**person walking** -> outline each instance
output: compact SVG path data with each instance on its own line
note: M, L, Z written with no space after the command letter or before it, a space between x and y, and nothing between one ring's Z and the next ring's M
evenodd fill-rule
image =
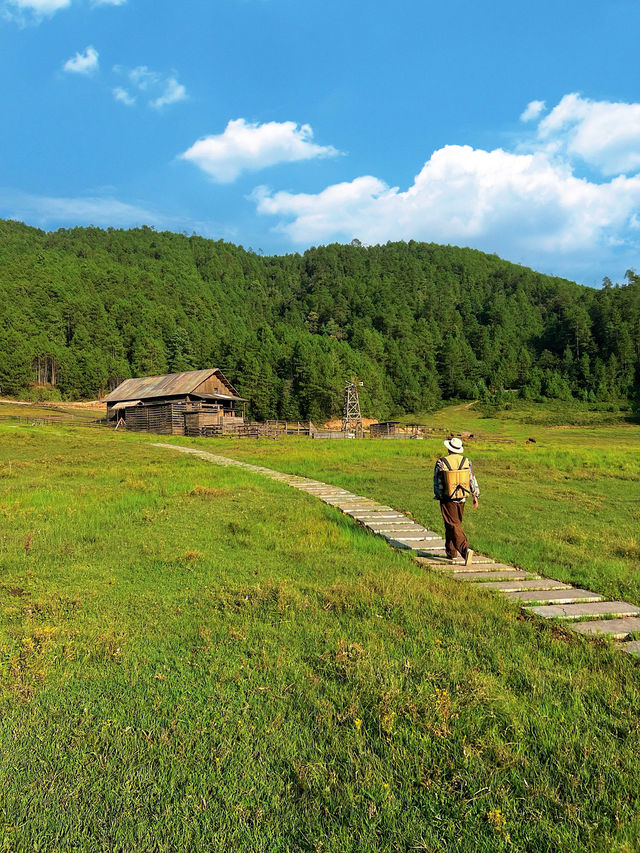
M440 501L440 506L445 528L445 546L446 556L450 559L454 559L458 553L465 561L465 565L472 564L473 552L461 527L466 497L470 495L473 501L473 508L477 507L480 494L478 484L473 474L470 461L463 455L464 450L461 438L453 437L443 442L449 452L448 456L440 457L435 463L433 484L434 488L434 498Z

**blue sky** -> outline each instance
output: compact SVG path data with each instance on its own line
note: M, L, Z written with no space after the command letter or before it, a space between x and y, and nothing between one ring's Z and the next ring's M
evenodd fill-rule
M49 229L78 224L125 227L142 224L229 240L268 253L299 252L312 245L358 238L365 244L411 239L472 246L550 273L598 286L604 275L621 281L627 268L640 269L640 76L637 69L638 2L542 1L535 4L457 2L293 0L0 0L0 60L3 64L0 215Z

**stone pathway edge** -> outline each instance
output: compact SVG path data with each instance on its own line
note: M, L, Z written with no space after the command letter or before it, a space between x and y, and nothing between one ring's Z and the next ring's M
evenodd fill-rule
M543 619L561 619L566 626L585 636L594 637L611 636L621 650L640 658L640 640L629 640L629 635L640 632L640 608L627 602L602 600L601 595L496 561L480 554L475 554L472 567L465 567L461 559L452 561L446 558L443 537L390 507L342 488L301 476L288 474L183 445L155 442L152 446L196 455L220 466L237 467L278 481L317 497L326 504L335 507L371 532L385 539L392 547L412 551L417 561L431 570L448 574L457 581L470 583L494 594L502 594L505 598L520 602L522 609Z

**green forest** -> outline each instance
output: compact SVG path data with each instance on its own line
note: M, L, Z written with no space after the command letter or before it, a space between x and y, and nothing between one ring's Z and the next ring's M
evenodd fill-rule
M47 232L13 221L0 221L0 395L40 399L94 399L128 377L218 366L251 402L250 416L257 419L322 420L341 411L345 381L356 375L362 382L362 413L380 418L430 409L449 399L494 399L509 389L517 389L523 398L607 402L632 400L640 383L640 276L629 269L620 285L606 279L599 290L548 276L475 250L410 241L371 246L334 244L284 256L264 256L231 243L144 228L130 230L77 228Z

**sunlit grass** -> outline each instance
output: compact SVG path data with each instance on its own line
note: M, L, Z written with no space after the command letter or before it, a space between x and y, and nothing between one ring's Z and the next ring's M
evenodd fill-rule
M592 642L520 615L516 605L424 570L316 499L262 477L153 447L153 437L48 427L0 427L0 850L217 850L286 851L457 850L597 850L632 851L636 836L637 679L635 663L606 642ZM362 491L436 512L428 496L432 446L368 448L362 443L336 449L314 442L226 445L228 452L272 456L273 468L315 468L358 483ZM561 547L586 548L582 524L572 521ZM422 478L416 459L428 470L424 496L414 494Z
M466 446L482 491L479 510L466 509L465 528L476 549L531 570L589 588L609 597L638 601L638 472L638 426L622 423L585 428L527 427L518 421L506 422L478 439L476 425L484 423L478 413L463 405L439 412L434 421L448 422L454 430L475 433ZM432 474L434 461L443 451L441 434L425 441L312 441L297 439L275 442L204 440L198 445L292 473L309 476L342 486L391 505L439 531L442 526L438 505L432 498ZM511 443L505 443L505 429ZM530 436L536 443L525 443Z

